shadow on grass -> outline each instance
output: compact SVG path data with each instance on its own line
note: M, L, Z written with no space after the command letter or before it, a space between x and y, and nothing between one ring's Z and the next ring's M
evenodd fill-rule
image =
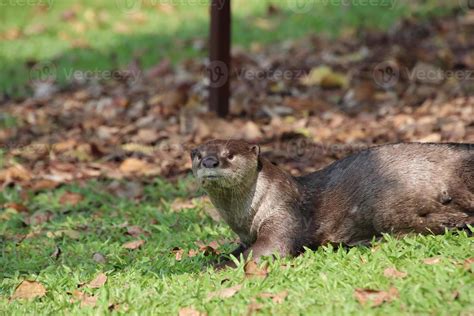
M144 69L151 67L164 58L168 58L175 62L191 57L203 57L207 55L207 47L193 47L195 38L206 44L209 28L208 18L205 16L198 19L180 21L179 27L173 33L157 29L145 34L117 34L110 30L110 45L102 47L91 38L91 48L71 48L49 59L40 59L36 60L36 56L26 61L24 56L5 55L1 72L5 77L0 79L0 85L8 97L23 96L31 93L30 81L49 76L56 78L61 87L66 87L71 81L75 71L92 71L103 79L109 75L102 71L120 69L127 65L134 59L138 60ZM388 3L384 4L347 7L316 2L307 10L300 12L286 7L286 0L276 14L270 15L265 12L254 13L253 16L238 14L239 9L233 8L233 44L247 46L254 42L265 44L299 37L309 34L328 34L336 36L345 29L386 29L402 16L406 16L409 10L405 5L393 6ZM447 9L443 7L437 10L446 13ZM176 20L182 19L178 14Z

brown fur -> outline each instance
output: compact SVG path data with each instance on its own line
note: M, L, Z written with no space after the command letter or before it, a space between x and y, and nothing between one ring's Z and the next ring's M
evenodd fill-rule
M275 253L297 255L304 247L314 248L327 243L354 245L367 242L383 233L402 234L412 232L441 234L447 229L462 228L474 224L474 144L430 144L406 143L374 147L337 161L324 169L301 177L292 177L260 156L258 147L242 141L233 140L229 141L215 140L202 145L193 151L193 172L210 196L211 200L227 223L240 237L242 244L232 255L242 254L246 257L252 252L254 258ZM202 159L211 156L217 158L220 165L216 168L204 168L201 163Z

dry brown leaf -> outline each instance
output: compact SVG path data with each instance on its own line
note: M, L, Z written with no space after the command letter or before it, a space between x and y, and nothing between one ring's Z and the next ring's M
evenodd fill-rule
M145 161L139 159L133 158L128 158L123 161L119 167L120 171L128 174L139 173L146 173L149 167L149 164Z
M104 255L98 252L95 252L92 257L93 260L98 263L106 263L106 259Z
M132 250L140 248L145 242L144 240L135 240L123 244L122 246L123 248Z
M371 303L371 307L375 307L380 305L386 302L390 302L399 297L399 292L395 287L391 287L388 291L375 290L371 289L367 289L359 288L355 289L354 296L362 306L369 302Z
M441 261L441 258L439 257L433 257L431 258L427 258L423 260L423 264L424 263L428 265L432 265L437 264Z
M474 262L474 257L470 257L472 258L465 259L464 262L463 267L464 265L464 269L469 270L472 272L474 272L474 266L473 268Z
M281 304L286 298L288 295L288 291L284 290L286 291L284 291L277 293L266 293L266 292L259 294L259 297L266 298L271 298L273 302L277 304Z
M384 271L384 275L385 277L398 278L403 278L407 276L407 272L399 271L395 268L386 268Z
M25 205L13 202L9 202L11 203L5 203L3 206L4 209L6 209L10 208L16 210L16 211L21 213L22 212L27 213L28 211L27 207Z
M46 288L40 283L36 281L32 281L24 280L19 285L15 290L15 291L11 298L12 300L19 299L31 299L37 297L43 297L46 293Z
M179 316L204 316L208 314L206 313L204 313L194 309L190 307L183 307L182 309L181 307L178 313Z
M65 192L60 198L59 200L60 204L74 206L81 202L84 198L81 194L77 193L69 192Z
M188 199L180 198L176 198L171 204L171 210L176 211L180 211L183 209L187 209L195 207L194 200L195 199Z
M208 244L207 245L200 241L198 241L194 243L199 246L199 251L203 252L205 256L212 255L221 254L219 253L221 252L216 249L220 246L219 245L216 241L212 241Z
M111 312L114 311L120 311L125 312L129 310L129 308L128 304L124 303L126 304L117 303L113 303L108 306L108 310Z
M91 296L87 294L77 290L75 290L71 293L73 297L74 298L70 301L72 302L79 301L81 307L93 307L96 305L97 301L97 296Z
M50 231L47 232L46 235L49 238L60 238L64 236L66 236L72 239L77 240L81 238L81 233L75 230L69 229L67 230Z
M62 252L60 248L57 245L54 250L50 256L52 258L56 260L57 259L58 259Z
M249 260L246 264L245 263L244 270L246 278L255 278L253 277L260 278L265 278L268 274L268 269L266 265L260 268L257 263L253 260Z
M30 190L34 191L33 192L45 190L50 190L55 188L59 186L60 184L59 182L46 179L43 179L36 181L31 184L28 186Z
M25 224L33 226L39 225L43 223L47 222L54 218L54 214L52 212L48 211L43 211L39 210L34 213L30 216L25 218L24 220Z
M242 287L243 286L239 284L231 287L208 293L208 298L209 300L215 298L215 297L220 298L222 299L231 297L237 293Z
M199 251L194 249L190 249L188 252L188 257L193 257L197 255L198 255Z
M175 260L177 261L181 261L183 256L184 250L178 247L174 247L176 248L173 248L172 253L176 254L175 255Z
M247 314L248 315L252 315L264 307L264 305L260 303L259 303L254 299L252 299L250 304L248 305Z
M107 280L107 276L103 273L99 273L96 277L96 278L91 281L87 284L89 288L99 288L103 286L106 282Z
M137 226L128 226L127 229L127 234L131 236L136 238L145 233L143 229L141 227Z

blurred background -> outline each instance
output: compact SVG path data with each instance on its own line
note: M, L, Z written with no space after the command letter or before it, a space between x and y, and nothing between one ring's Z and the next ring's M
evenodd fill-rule
M232 0L232 64L225 74L231 85L230 114L221 119L208 111L209 85L208 73L210 2L205 0L118 0L110 1L8 0L1 3L0 18L0 181L4 186L18 183L31 188L54 187L62 183L99 177L119 179L133 177L161 176L173 178L189 173L188 151L194 145L213 138L240 138L262 144L266 156L294 174L316 170L352 151L383 143L406 141L439 142L443 141L474 142L474 4L469 1L430 0L422 1L382 0Z

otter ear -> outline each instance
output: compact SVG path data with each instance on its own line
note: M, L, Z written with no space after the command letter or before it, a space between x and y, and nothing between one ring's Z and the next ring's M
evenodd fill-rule
M251 152L252 151L258 158L260 154L260 146L258 145L252 145L250 148Z

